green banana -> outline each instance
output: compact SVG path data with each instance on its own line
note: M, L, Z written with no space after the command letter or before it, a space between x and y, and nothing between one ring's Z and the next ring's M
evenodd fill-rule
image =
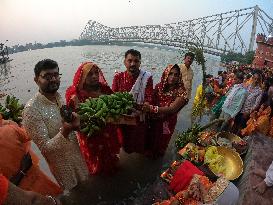
M129 93L125 92L125 93L118 92L111 95L102 95L98 98L88 99L83 103L80 104L78 112L80 116L81 120L81 131L87 134L87 137L91 137L93 134L101 129L106 125L107 119L111 118L115 120L122 114L126 114L129 110L133 108L134 104L133 96Z
M89 133L90 128L91 127L87 126L85 127L79 131L83 132L81 133Z
M92 129L95 131L99 131L100 129L98 126L94 125L92 125Z
M91 137L93 135L94 131L93 129L90 129L87 135L87 137Z
M102 110L101 109L105 103L104 102L102 99L98 99L97 102L96 111Z
M97 112L94 116L94 117L98 117L98 118L102 116L106 111L103 107L102 109Z

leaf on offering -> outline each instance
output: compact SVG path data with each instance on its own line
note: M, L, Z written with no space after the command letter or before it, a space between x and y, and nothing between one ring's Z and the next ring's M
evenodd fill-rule
M193 127L188 129L188 130L177 134L177 137L175 143L177 148L180 149L182 148L189 143L195 143L197 142L197 138L200 131L202 131L201 126L198 124L194 124Z
M188 143L185 147L178 152L183 158L188 160L196 164L202 163L204 161L205 149L205 148L199 146L192 143Z
M0 104L0 113L5 120L11 120L17 123L20 123L22 120L22 114L24 107L23 105L19 103L19 99L16 98L16 97L8 95L6 98L5 102L5 106Z
M220 174L225 175L226 168L224 166L224 157L218 154L217 147L215 146L209 146L205 154L204 163L208 164L209 168L216 174L218 175Z
M199 138L198 141L202 146L216 145L216 132L212 130L208 131L204 131L199 133L198 138Z
M242 174L243 170L243 162L239 154L235 151L229 148L220 146L216 147L212 146L207 149L205 156L205 161L204 161L209 167L213 173L219 176L219 175L223 175L226 179L230 180L234 180L236 179Z

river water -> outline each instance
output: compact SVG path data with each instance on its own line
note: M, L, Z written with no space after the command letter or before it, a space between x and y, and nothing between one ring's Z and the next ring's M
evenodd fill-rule
M10 55L12 61L4 65L0 65L0 93L4 93L13 95L20 99L20 103L25 103L36 93L38 88L34 81L34 66L40 60L47 58L57 61L62 74L60 92L64 96L65 90L71 84L75 72L80 63L87 61L93 61L101 68L109 85L111 86L113 77L115 71L124 71L125 69L123 62L125 52L132 47L103 45L101 46L96 45L94 46L81 46L52 48L23 52ZM67 197L66 204L133 204L134 199L139 193L159 176L161 169L171 161L174 155L173 143L174 139L172 139L164 159L152 161L136 154L127 154L121 151L120 158L120 170L115 176L109 177L100 176L90 177L89 181L78 189L71 193ZM139 50L142 55L142 68L149 71L153 74L154 85L159 82L162 73L167 64L181 63L183 59L181 51L174 49L159 47L150 48L142 46L134 46L133 48ZM190 124L192 98L189 103L179 114L176 130L179 131L189 128ZM215 75L219 69L220 65L219 58L211 56L206 56L206 60L207 72ZM193 63L192 67L194 72L192 95L194 97L196 88L201 82L201 67ZM45 161L42 157L37 147L33 143L33 148L41 159L41 167L51 178L52 176Z

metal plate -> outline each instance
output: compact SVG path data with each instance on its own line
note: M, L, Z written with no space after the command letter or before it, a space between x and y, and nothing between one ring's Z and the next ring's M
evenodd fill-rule
M225 177L229 180L234 180L238 178L243 172L243 162L239 154L236 152L226 147L220 147L222 146L218 147L217 148L218 154L219 154L224 157L224 160L223 165L226 169L225 173ZM217 173L213 173L216 174L217 176Z

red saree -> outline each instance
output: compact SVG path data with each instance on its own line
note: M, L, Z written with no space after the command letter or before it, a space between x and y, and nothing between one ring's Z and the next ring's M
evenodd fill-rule
M122 131L122 136L120 137L122 145L123 148L125 152L129 153L133 153L134 152L143 154L145 150L146 142L147 126L144 122L140 122L136 125L124 125L120 126ZM113 80L112 89L115 92L130 92L135 83L137 79L135 79L125 71L126 72L122 72L115 75ZM151 76L147 81L147 84L145 90L145 102L147 102L151 103L152 101L153 85L153 81Z
M177 113L169 115L164 115L150 120L149 137L147 147L148 145L148 150L154 157L163 156L168 145L175 128L177 121ZM182 81L179 82L175 88L166 92L165 89L167 85L167 79L171 70L174 65L169 65L164 71L162 75L160 83L155 86L153 98L154 105L161 107L165 107L169 106L174 102L177 97L184 97L187 101L187 94ZM183 108L181 107L179 111Z
M0 205L2 205L6 199L6 198L8 194L8 181L0 172Z
M118 161L119 161L118 155L120 150L120 145L118 141L117 134L117 125L108 124L105 128L98 133L89 138L86 137L83 133L79 132L77 134L81 151L84 157L88 167L90 174L97 174L101 173L110 174L116 170ZM66 102L69 106L71 103L71 99L74 95L78 96L79 102L84 102L87 98L92 97L83 88L87 75L92 68L97 67L97 65L91 62L86 62L81 65L78 69L74 76L73 85L68 88L66 92ZM103 75L101 70L99 68L99 76L100 90L101 94L111 94L113 93L111 89L108 85Z

